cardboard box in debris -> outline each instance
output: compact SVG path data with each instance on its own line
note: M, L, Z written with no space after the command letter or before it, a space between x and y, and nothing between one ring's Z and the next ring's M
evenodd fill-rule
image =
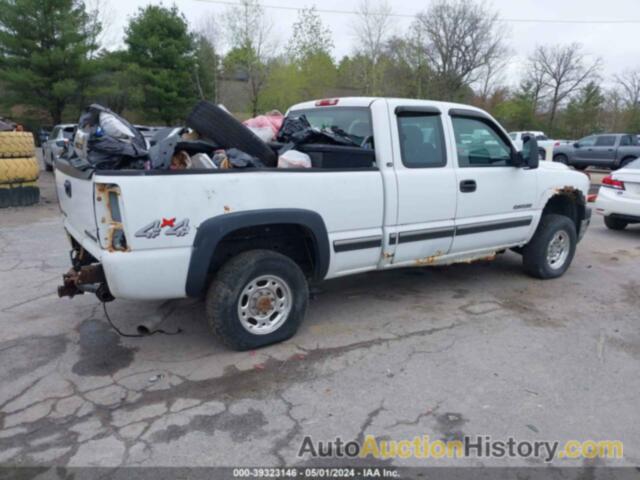
M104 170L127 169L156 170L289 168L312 168L311 156L297 150L299 146L312 143L351 146L360 146L343 132L336 129L320 129L312 127L304 115L297 116L293 114L285 117L278 111L273 111L241 123L224 108L206 101L200 101L188 117L185 126L161 128L157 130L151 138L146 138L127 120L101 105L94 104L86 108L80 117L72 142L62 155L77 168L92 168Z

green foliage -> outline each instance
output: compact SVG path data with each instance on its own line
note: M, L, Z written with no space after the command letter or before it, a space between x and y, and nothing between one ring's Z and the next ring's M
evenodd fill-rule
M565 130L564 129L565 136L572 138L579 138L592 133L597 133L603 131L602 116L605 100L600 88L595 82L591 82L581 89L578 96L570 101L566 109L564 116Z
M270 74L259 104L259 111L266 111L274 108L284 111L294 104L307 100L326 97L330 95L337 82L337 70L331 57L324 52L306 57L303 61L291 62L280 59L272 63L269 68Z
M46 110L54 123L60 123L65 109L69 104L79 99L95 70L95 63L91 61L91 55L97 48L96 39L101 27L86 10L83 2L76 0L0 0L0 80L7 90L2 100L10 105L20 104Z
M527 83L523 83L518 91L508 99L498 104L495 108L493 113L500 122L509 130L514 130L518 131L525 130L534 130L539 129L539 122L536 118L534 105L535 101L531 84Z
M194 40L188 29L187 21L174 4L171 8L151 5L139 10L137 15L132 18L126 30L125 41L131 66L130 71L142 93L142 99L139 105L147 120L159 119L166 124L183 121L190 108L196 100L196 92L192 76L196 63L194 52Z
M142 101L142 91L140 86L136 84L134 74L128 59L127 51L119 51L111 52L103 51L96 59L96 65L98 72L92 80L87 90L85 103L98 103L107 107L120 115L132 105L139 105Z
M216 95L218 68L219 60L214 47L208 39L201 35L197 35L195 43L195 64L194 79L197 92L199 98L215 101Z

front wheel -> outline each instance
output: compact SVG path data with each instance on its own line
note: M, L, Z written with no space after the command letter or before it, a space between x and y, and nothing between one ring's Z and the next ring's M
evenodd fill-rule
M554 214L549 214L543 216L537 229L531 241L523 248L523 265L526 272L533 277L544 279L556 278L564 274L569 267L574 256L577 243L576 225L566 216Z
M304 317L308 302L308 287L306 279L299 266L288 257L270 250L254 250L242 253L231 259L220 269L208 290L206 298L206 314L210 327L215 335L219 337L225 345L239 351L253 349L286 340L295 334Z
M627 227L628 223L628 222L625 221L618 218L613 217L609 216L604 216L604 220L606 227L612 230L623 230Z

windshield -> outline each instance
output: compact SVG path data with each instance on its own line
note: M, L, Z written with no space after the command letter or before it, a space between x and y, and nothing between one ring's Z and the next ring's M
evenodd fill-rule
M362 144L365 140L373 135L370 114L368 108L350 108L346 107L328 108L323 107L321 108L305 109L292 111L290 115L298 117L298 116L305 115L310 124L316 128L322 129L335 127L343 131L357 143Z

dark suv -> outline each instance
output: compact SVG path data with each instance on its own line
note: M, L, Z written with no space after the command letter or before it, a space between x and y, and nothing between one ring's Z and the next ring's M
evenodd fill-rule
M637 135L627 134L599 134L586 137L572 144L559 145L554 148L553 161L566 164L582 170L590 166L606 167L613 169L621 168L640 156L640 147Z

